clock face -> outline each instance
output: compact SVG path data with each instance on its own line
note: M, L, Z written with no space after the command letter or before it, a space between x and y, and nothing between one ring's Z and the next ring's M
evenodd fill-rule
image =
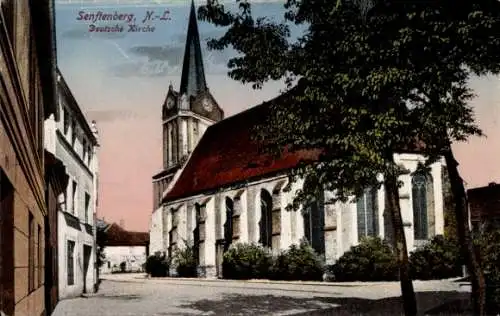
M204 98L202 102L202 105L205 110L210 112L212 110L213 106L212 102L207 98Z
M169 109L173 108L174 104L174 102L173 98L168 98L167 100L167 104L166 104L168 109Z

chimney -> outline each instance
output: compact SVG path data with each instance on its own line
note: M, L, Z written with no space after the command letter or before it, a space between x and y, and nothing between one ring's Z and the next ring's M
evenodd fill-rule
M123 219L122 218L119 222L119 226L122 228L125 228L125 223Z

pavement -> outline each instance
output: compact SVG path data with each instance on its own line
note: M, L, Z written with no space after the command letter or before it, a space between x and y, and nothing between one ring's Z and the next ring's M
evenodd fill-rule
M355 282L343 283L321 282L287 282L260 280L243 281L170 278L148 278L143 274L114 274L101 276L103 280L97 293L59 302L52 316L151 316L226 315L301 315L402 315L399 282ZM470 293L455 280L442 280L438 281L413 281L420 315L468 315L468 300Z

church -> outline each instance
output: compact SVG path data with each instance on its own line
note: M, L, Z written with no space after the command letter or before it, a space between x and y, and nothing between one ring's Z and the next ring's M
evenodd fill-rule
M328 201L334 192L325 191L317 203L307 206L311 212L290 212L284 209L305 181L294 182L290 192L284 192L289 172L301 162L314 162L318 154L314 151L287 152L277 159L259 152L259 145L250 137L254 126L261 123L269 110L269 103L282 101L282 96L225 119L224 112L209 91L205 77L195 8L192 2L188 27L179 92L170 85L162 108L163 134L163 170L153 176L154 208L151 218L150 235L150 254L161 252L171 256L176 249L184 247L189 243L197 245L199 277L213 278L222 276L222 256L233 243L257 243L269 248L274 252L283 250L306 239L316 251L324 257L327 264L332 264L364 236L379 236L385 239L391 239L391 223L385 209L384 189L368 189L354 202L332 204ZM395 155L395 161L411 171L399 178L404 184L400 189L400 201L405 233L409 252L433 237L444 233L443 186L446 179L446 168L443 161L434 162L424 174L416 167L426 159L417 152L402 152Z

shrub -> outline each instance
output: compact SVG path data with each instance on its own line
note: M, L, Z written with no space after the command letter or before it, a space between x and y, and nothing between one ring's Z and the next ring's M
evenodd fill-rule
M164 277L168 276L168 273L170 265L170 259L165 256L165 255L156 254L147 258L145 265L145 269L148 274L152 277Z
M180 277L197 277L197 270L198 264L197 260L193 246L186 244L186 247L176 250L173 259L174 264L176 268L177 274Z
M349 251L345 252L331 268L331 273L336 281L393 281L398 280L399 271L396 261L395 255L391 247L384 241L377 237L367 237L361 239L360 244L352 247Z
M459 248L457 242L449 238L445 238L444 236L435 236L429 243L422 247L417 249L410 254L410 274L412 279L429 280L443 279L461 276L462 274L462 262Z
M239 279L268 278L269 274L269 269L272 264L272 258L268 250L259 245L244 243L238 243L232 245L223 257L223 277L229 279Z
M495 313L500 310L500 243L498 242L500 239L500 230L489 230L481 234L475 241L481 256L481 263L486 279L486 301L487 307L490 311Z
M124 261L120 263L120 270L121 272L125 272L126 271L126 267L127 265L125 261Z
M270 278L277 280L293 280L310 281L312 280L319 281L323 279L324 265L322 257L318 255L310 245L307 242L303 241L298 246L294 245L274 258Z

